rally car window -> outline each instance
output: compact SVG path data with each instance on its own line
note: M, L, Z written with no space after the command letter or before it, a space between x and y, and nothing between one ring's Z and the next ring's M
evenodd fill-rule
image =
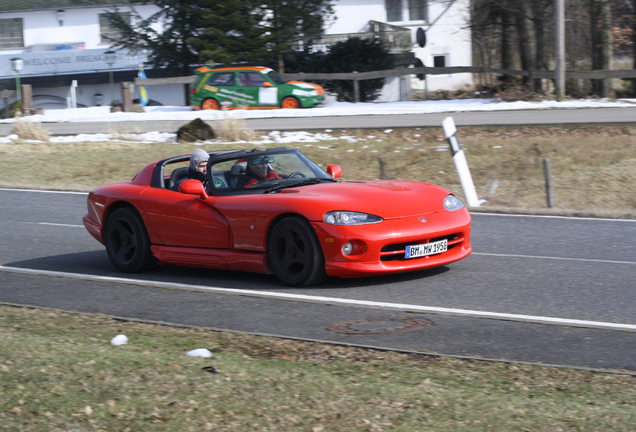
M232 72L228 72L224 73L219 73L215 74L210 78L209 85L218 86L234 86L235 82L234 73Z
M239 75L239 85L243 86L256 87L263 87L263 82L267 81L265 77L259 73L253 72L241 72Z
M269 71L267 74L268 77L274 81L278 85L287 83L289 81L288 80L274 71Z

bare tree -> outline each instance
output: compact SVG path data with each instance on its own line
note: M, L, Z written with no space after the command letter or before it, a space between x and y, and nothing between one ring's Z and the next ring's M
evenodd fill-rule
M611 19L610 0L590 0L590 30L592 41L591 54L593 70L611 70L612 50ZM609 86L609 80L592 80L592 90L594 94L605 97L609 96L610 91Z
M470 26L473 33L476 64L507 69L538 70L549 70L554 68L554 0L473 0ZM630 51L634 56L632 68L636 69L636 55L634 48L636 44L636 0L565 0L566 66L568 70L611 70L614 56L613 33L624 34L629 27L629 37L621 39L620 48L623 52ZM609 96L610 92L609 80L571 80L566 81L566 92L570 94ZM542 80L534 79L531 86L538 92L542 91ZM631 85L636 94L636 79Z
M636 69L636 0L631 0L632 24L632 45L633 65L633 69ZM632 80L632 92L636 95L636 80Z
M517 10L514 16L518 37L518 41L520 61L522 70L530 70L535 69L535 58L531 55L535 48L530 30L529 20L530 18L530 6L528 2L523 1L517 3ZM528 78L524 76L524 83L528 84Z
M552 20L548 18L549 14L552 11L551 6L554 0L535 0L530 2L529 1L530 17L532 23L533 37L535 46L534 59L534 68L537 70L545 70L549 69L547 60L548 56L548 39L546 33L549 24ZM542 92L542 81L536 78L533 86L537 92Z

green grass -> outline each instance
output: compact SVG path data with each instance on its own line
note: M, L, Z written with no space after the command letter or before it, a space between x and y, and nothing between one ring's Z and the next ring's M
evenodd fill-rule
M459 129L459 139L464 149L479 197L487 201L480 209L486 211L516 211L634 218L636 214L636 127L632 125L609 126L490 127L467 127ZM131 179L146 163L165 157L190 153L199 146L207 150L281 146L272 140L231 144L219 141L203 144L141 143L121 132L118 140L100 142L66 143L19 140L9 143L0 143L0 168L4 174L0 186L85 190L107 183ZM319 131L324 138L317 142L296 142L285 146L299 149L324 167L331 163L342 165L345 179L376 179L380 177L380 156L385 160L385 178L410 179L437 184L447 188L463 199L463 192L441 128L420 129ZM551 160L555 207L547 209L543 162L546 157ZM266 135L256 131L257 139Z
M0 431L206 431L507 431L631 431L636 423L636 387L632 376L535 366L485 362L378 351L253 336L116 321L106 317L15 308L0 305L0 389ZM195 348L209 348L214 354L213 358L189 358L184 353ZM128 345L111 346L108 341L117 334L128 335ZM206 365L218 369L220 373L207 372Z

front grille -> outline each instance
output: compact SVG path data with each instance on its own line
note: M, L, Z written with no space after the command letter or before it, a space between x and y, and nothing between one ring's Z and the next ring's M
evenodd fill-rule
M442 253L448 253L452 248L461 244L464 239L462 234L450 234L452 235L427 239L422 239L405 243L402 243L387 245L382 248L380 252L381 258L380 256L381 261L396 261L405 260L405 250L407 246L409 246L434 242L446 239L448 243L448 251ZM425 255L425 257L415 258L409 258L408 261L427 258Z

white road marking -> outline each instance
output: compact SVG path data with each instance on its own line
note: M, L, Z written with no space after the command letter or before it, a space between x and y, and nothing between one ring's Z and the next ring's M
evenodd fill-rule
M626 261L618 261L606 260L594 259L574 258L562 257L540 256L509 254L485 253L479 253L473 252L472 255L494 256L505 257L527 258L534 259L564 260L574 261L591 262L605 263L616 264L636 264L636 262Z
M47 190L28 189L6 188L0 188L0 191L7 191L30 192L42 193L63 194L67 194L84 195L88 195L88 192L63 191Z
M249 290L183 284L166 282L84 274L0 266L0 271L16 273L69 278L93 281L173 289L255 297L295 301L302 301L312 303L357 307L408 312L428 313L474 317L536 323L554 325L636 332L636 325L632 324L616 323L538 316L447 308L360 300L277 292Z
M84 226L82 225L63 224L57 223L38 222L37 222L37 224L41 225L60 226L71 227L75 227L84 228Z
M237 295L300 301L325 304L357 306L389 310L396 310L412 312L433 313L528 322L557 325L629 331L636 331L636 325L582 320L577 320L548 317L456 309L393 303L378 302L305 295L214 287L132 279L63 272L28 269L0 266L0 271L61 277L144 286L154 286L162 288L209 292L222 294ZM524 217L531 218L545 218L621 222L636 222L634 219L620 219L579 217L552 215L534 215L489 213L473 212L473 216ZM473 255L578 261L617 264L636 264L636 262L573 258L538 256L508 254L480 253L473 252ZM0 188L0 191L10 191L65 194L87 195L87 192ZM41 222L42 225L52 225L74 227L84 227L80 225L72 225Z
M470 213L474 216L477 215L489 216L510 217L542 218L555 219L567 219L580 220L593 221L632 222L632 223L636 222L636 219L624 219L585 217L573 216L551 215L539 215L517 214L494 213L480 212L474 212L474 211Z

